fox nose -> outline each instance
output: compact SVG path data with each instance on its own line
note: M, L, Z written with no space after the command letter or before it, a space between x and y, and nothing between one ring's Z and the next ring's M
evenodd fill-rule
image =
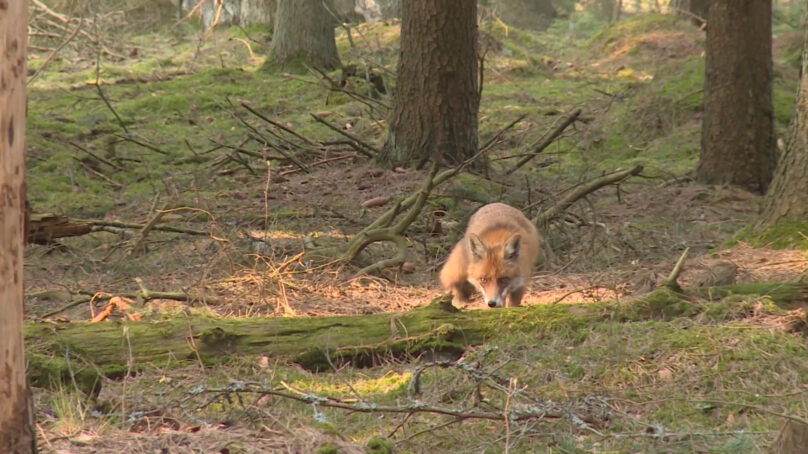
M488 306L491 308L493 308L497 306L497 302L495 300L492 300L488 301Z

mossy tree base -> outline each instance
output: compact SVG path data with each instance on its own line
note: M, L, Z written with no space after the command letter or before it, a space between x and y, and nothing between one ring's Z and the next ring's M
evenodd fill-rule
M68 325L27 323L25 335L30 357L29 376L37 385L46 386L57 383L77 383L84 392L95 392L98 372L114 378L148 367L196 363L217 364L237 355L264 355L292 360L310 371L325 371L348 364L357 367L370 367L391 358L406 359L426 355L431 358L458 357L469 345L478 345L506 332L538 330L549 331L594 323L606 319L630 321L684 317L717 310L717 303L731 312L731 303L755 297L766 297L779 307L790 308L808 301L808 283L738 285L707 288L681 294L664 287L632 302L574 305L546 305L500 310L481 310L461 311L452 306L448 295L437 298L425 307L402 313L306 318L274 318L218 319L197 317L149 322L72 323Z

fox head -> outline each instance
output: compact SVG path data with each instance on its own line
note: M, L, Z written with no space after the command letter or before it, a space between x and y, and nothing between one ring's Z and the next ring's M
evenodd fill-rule
M482 293L484 300L491 308L504 306L507 295L525 284L520 276L518 260L520 251L521 239L520 234L514 234L503 243L491 246L487 245L476 234L469 234L468 239L471 258L468 268L468 280Z

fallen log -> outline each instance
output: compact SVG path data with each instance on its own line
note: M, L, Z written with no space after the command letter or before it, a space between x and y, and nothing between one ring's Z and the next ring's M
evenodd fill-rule
M146 224L130 223L115 221L74 219L63 215L48 213L41 214L31 214L28 220L28 243L41 244L48 244L59 238L79 236L98 231L103 231L105 226L122 229L132 229L143 230ZM164 225L153 225L152 230L207 236L209 232L187 228Z
M112 378L152 367L173 367L195 363L214 365L238 356L267 356L295 363L310 371L326 371L343 366L369 367L393 360L404 361L423 356L433 359L457 358L470 346L479 345L504 333L538 331L546 333L609 320L627 322L692 316L706 310L708 302L720 300L722 304L739 303L738 295L767 297L781 307L788 309L804 303L808 294L808 283L791 283L735 285L694 289L683 294L672 292L664 286L648 295L628 303L591 303L580 305L544 305L496 310L461 311L451 306L450 294L437 298L429 305L407 312L353 316L253 318L234 318L186 317L143 322L111 321L100 323L26 323L25 335L29 364L28 372L32 382L42 387L71 380L86 384L81 388L90 392L96 388L100 373Z
M46 213L48 214L31 214L29 222L28 237L28 242L38 244L47 244L58 238L84 235L93 231L93 226L89 223L82 221L77 221L66 216L62 215Z

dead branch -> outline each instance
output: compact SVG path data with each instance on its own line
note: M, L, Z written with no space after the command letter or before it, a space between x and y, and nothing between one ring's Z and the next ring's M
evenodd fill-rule
M76 37L80 31L83 25L83 20L80 20L74 31L65 39L48 55L43 63L30 78L26 81L26 86L33 82L49 64L58 52L60 51Z
M599 189L604 186L618 182L630 176L636 175L643 170L643 165L637 165L627 170L614 172L592 180L579 186L558 202L553 206L546 210L537 214L533 221L539 228L543 228L553 219L559 215L575 202L585 196Z
M315 147L319 147L316 143L279 122L271 119L257 111L249 106L246 102L243 101L239 104L254 115L258 117L266 122L271 124L293 135L303 141L310 146Z
M125 171L125 169L106 159L90 151L84 147L72 141L68 141L68 144L81 151L87 154L96 160L109 166L117 170L121 171Z
M300 161L291 154L287 153L283 148L284 147L274 145L256 130L256 134L248 133L248 134L252 139L259 143L264 145L264 147L273 149L279 153L284 157L294 164L301 170L307 173L310 172L307 166Z
M392 226L362 231L351 240L341 260L351 262L366 246L379 241L390 241L396 244L397 250L396 255L389 259L382 260L359 270L354 276L363 275L378 271L387 267L400 265L405 261L407 243L403 234L416 218L423 207L431 191L435 185L435 179L439 166L438 162L434 161L428 177L421 189L415 194L415 198L404 217Z
M76 220L79 222L85 222L95 226L105 226L132 229L142 229L146 226L143 224L122 222L116 221L94 220ZM166 225L157 225L152 228L154 230L195 235L210 236L210 232Z
M155 213L140 231L140 233L136 241L132 245L129 251L129 255L134 256L138 256L143 250L143 245L150 231L154 229L160 221L166 211L164 210L156 210Z
M122 119L118 114L109 101L105 95L101 87L100 80L100 72L101 54L101 50L97 51L96 62L96 70L95 81L94 85L100 97L105 104L115 117L120 125L124 132L128 134L129 132L125 124Z
M482 146L481 145L480 150L486 150L490 147L494 145L497 140L507 131L523 120L528 114L523 114L501 129L490 139Z
M334 131L348 138L352 141L360 145L361 146L356 148L359 152L372 159L381 152L379 149L363 141L357 137L317 116L310 112L311 117L316 121L328 127Z
M683 266L686 259L689 251L689 246L683 252L680 257L677 261L673 269L667 279L664 281L663 286L675 292L681 293L682 289L677 281L679 275L683 269Z
M128 134L114 134L114 136L118 137L126 141L128 141L163 155L169 155L169 153L163 150L162 150L155 146L142 141L135 138L131 135L127 133Z
M508 176L523 166L555 141L563 132L571 124L578 118L582 111L580 108L573 112L557 125L554 129L547 133L535 148L533 152L527 156L523 157L515 166L504 173Z
M313 167L323 165L331 162L358 157L358 155L354 154L345 154L347 155L337 156L320 160L309 164L309 167ZM300 171L300 169L291 169L279 173L279 176L284 176L296 173Z
M528 408L524 410L502 411L486 411L464 410L433 406L416 403L406 406L390 406L364 402L351 403L335 398L316 395L308 392L293 392L270 388L256 383L235 382L226 387L218 388L198 388L189 392L191 397L205 393L229 394L234 393L257 393L263 395L269 395L294 400L309 404L341 409L364 413L426 413L446 415L461 419L482 419L500 421L507 419L511 421L519 421L564 418L563 412L546 408Z

